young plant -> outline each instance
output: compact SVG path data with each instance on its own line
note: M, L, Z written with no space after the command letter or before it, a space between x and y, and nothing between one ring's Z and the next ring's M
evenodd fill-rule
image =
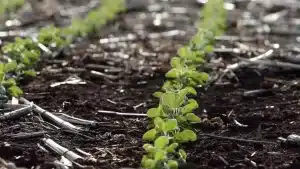
M23 6L24 2L24 0L1 0L0 3L0 15L2 15L6 13L7 12L14 11Z
M101 6L94 10L89 13L86 18L82 19L77 19L73 21L71 25L66 28L58 28L51 25L48 27L42 28L38 34L37 38L38 42L36 42L29 38L16 38L14 42L6 44L2 48L2 52L8 57L1 57L2 62L0 62L0 102L2 103L6 102L9 96L13 96L17 97L23 94L22 90L17 86L18 81L24 76L36 76L34 69L37 63L40 59L42 52L39 47L39 43L45 46L53 48L61 48L71 43L74 38L79 35L84 36L92 33L96 30L115 17L117 13L125 9L124 0L117 0L113 1L109 0L101 0ZM0 2L5 7L10 4L7 0L5 0ZM11 0L10 3L13 2L22 1L20 0Z
M55 27L52 25L50 25L50 26L42 28L39 33L38 35L38 39L39 43L40 43L48 47L55 48L61 48L68 44L67 43L66 39L64 37L63 33L60 28Z
M206 4L203 10L203 17L196 34L190 41L188 45L179 49L176 56L171 59L170 63L172 68L165 75L167 79L160 91L154 93L153 95L159 99L159 105L156 107L148 110L147 115L151 120L148 131L143 136L143 140L150 142L143 145L143 147L147 154L142 157L142 167L146 169L178 169L179 165L186 162L187 155L181 147L181 144L195 141L198 137L191 127L190 123L197 123L202 120L192 112L199 107L197 101L188 97L191 95L197 95L195 88L204 84L208 79L208 74L201 72L201 67L205 62L205 55L213 50L214 37L222 32L225 27L226 15L223 5L224 4L223 0L209 0Z

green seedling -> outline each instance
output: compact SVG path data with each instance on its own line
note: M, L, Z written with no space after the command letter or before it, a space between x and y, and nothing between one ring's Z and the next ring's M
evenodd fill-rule
M144 134L142 139L151 143L145 143L143 147L147 154L142 157L142 167L146 169L178 169L179 164L186 162L187 154L183 149L179 149L181 144L195 141L197 137L196 133L191 128L191 123L199 123L201 120L194 112L199 106L195 99L190 98L190 96L196 95L196 87L204 85L209 78L205 72L201 72L201 67L205 62L205 58L206 54L212 52L215 37L223 32L225 27L226 15L225 9L223 7L223 0L209 0L206 4L203 10L203 16L198 28L197 33L193 36L188 45L178 49L177 55L171 59L170 64L172 68L165 75L167 79L160 91L156 92L152 95L160 99L157 107L151 108L147 111L147 115L151 120L148 129Z
M24 76L36 76L36 73L34 69L40 58L42 53L39 47L39 44L52 48L62 48L71 43L76 36L85 36L91 34L116 16L116 14L124 10L125 8L124 0L117 0L113 1L109 0L102 0L100 6L88 14L86 18L80 19L78 18L73 20L71 25L65 28L58 28L52 25L41 29L39 33L36 42L29 38L16 38L14 42L6 44L2 47L2 51L8 58L6 56L7 63L0 63L0 102L3 103L8 100L8 96L19 96L23 94L23 91L18 86L18 81ZM0 13L7 10L24 3L24 0L2 0L0 3Z
M0 3L0 15L2 15L8 12L14 11L23 6L24 4L24 0L1 0Z

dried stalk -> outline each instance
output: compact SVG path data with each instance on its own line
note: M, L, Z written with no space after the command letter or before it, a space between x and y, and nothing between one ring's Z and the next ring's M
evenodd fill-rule
M258 56L251 58L248 60L249 62L247 62L241 61L241 62L229 65L228 65L224 71L224 73L228 73L227 72L235 70L241 67L241 66L245 66L250 64L252 63L248 63L250 62L254 62L259 60L266 59L271 57L273 53L273 49L271 49L266 52Z
M278 67L283 68L294 69L298 69L298 70L300 69L300 65L299 64L295 64L286 62L277 61L273 60L274 61L268 60L262 60L256 61L258 60L252 61L245 59L243 59L243 61L248 62L250 64L257 64L266 66L271 67Z
M52 140L53 139L48 138L44 138L42 139L45 145L60 155L65 157L69 160L73 162L78 159L82 159L84 158L80 156L72 151L71 151L66 148L61 146Z
M100 113L112 115L128 116L130 116L143 117L147 117L147 114L132 113L125 113L112 111L102 110L98 110L98 113Z
M81 131L82 129L82 128L75 126L72 124L56 116L50 112L45 110L33 103L28 101L28 100L22 97L21 96L20 101L21 101L26 104L32 104L33 108L33 110L34 112L46 117L47 118L49 119L61 127L74 131Z
M68 115L63 113L59 113L55 114L58 115L58 116L66 121L69 121L67 122L83 125L94 125L92 126L99 124L95 121L92 121L78 118L71 116Z
M2 121L18 117L25 115L32 111L33 106L34 105L30 104L27 106L22 108L9 112L5 113L1 116L0 117L0 121Z

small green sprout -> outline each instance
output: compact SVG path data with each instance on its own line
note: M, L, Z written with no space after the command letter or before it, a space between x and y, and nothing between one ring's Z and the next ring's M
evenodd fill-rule
M148 169L178 169L180 163L186 162L187 155L185 151L180 148L182 143L186 143L196 141L197 137L196 133L191 128L191 124L201 122L201 120L194 112L199 106L196 100L189 97L197 95L195 87L202 86L209 79L208 74L200 71L201 66L205 63L205 58L206 54L212 52L215 37L224 31L226 20L226 12L223 6L223 0L209 0L206 4L203 10L203 18L200 23L198 30L195 36L193 36L188 45L178 49L177 55L171 59L170 64L172 68L166 73L165 77L167 78L160 91L155 92L153 96L159 99L159 106L148 109L147 115L151 120L149 127L151 128L143 134L143 140L150 142L143 145L143 147L147 154L142 157L142 163L143 168Z

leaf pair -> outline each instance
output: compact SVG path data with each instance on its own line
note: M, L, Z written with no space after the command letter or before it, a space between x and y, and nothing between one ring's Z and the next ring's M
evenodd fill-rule
M169 168L172 169L177 169L178 167L178 162L174 160L168 159L168 153L176 153L176 150L179 145L180 144L176 143L169 144L170 142L168 137L164 136L161 136L157 138L154 143L154 147L152 144L144 144L143 148L144 148L147 153L148 151L148 155L144 155L142 161L142 166L147 169L157 169L163 167L165 162ZM182 152L182 149L181 151L178 152ZM178 153L179 155L181 154L179 153Z
M165 133L178 129L178 124L176 119L168 119L165 121L161 118L160 117L156 117L154 120L154 122L155 128L148 130L143 136L143 140L150 141L152 141L156 139L156 138L159 133Z

